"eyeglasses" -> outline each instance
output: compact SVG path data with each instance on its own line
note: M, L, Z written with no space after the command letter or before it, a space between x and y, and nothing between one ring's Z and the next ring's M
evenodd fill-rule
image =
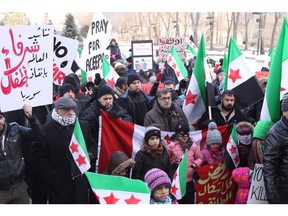
M161 98L158 99L165 101L163 100L171 100L173 98L169 97L163 97Z

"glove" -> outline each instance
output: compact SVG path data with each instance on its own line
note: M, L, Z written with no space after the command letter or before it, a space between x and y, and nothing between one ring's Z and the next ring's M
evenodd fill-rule
M160 74L159 72L156 76L156 81L159 82L162 80L163 75L164 74L160 72Z
M99 86L102 80L102 79L99 73L96 73L95 75L94 84L97 86Z

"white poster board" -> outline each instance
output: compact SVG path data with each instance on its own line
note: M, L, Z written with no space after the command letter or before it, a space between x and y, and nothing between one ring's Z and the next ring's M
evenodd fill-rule
M53 81L55 85L62 85L65 77L66 76L71 73L71 66L76 56L79 43L79 41L77 40L58 35L54 35L54 47L53 51L54 55L53 62Z
M51 25L32 25L28 26L0 26L1 37L0 44L1 51L0 56L0 98L1 112L22 109L24 104L30 104L32 107L37 106L51 104L53 99L53 72L52 68L53 62L53 47L54 27Z
M96 73L100 73L101 77L103 77L102 72L102 63L101 61L103 56L108 55L110 56L110 51L108 54L106 49L109 44L109 38L112 28L112 26L108 20L104 16L102 13L94 13L93 18L90 24L89 30L86 38L84 41L82 54L80 60L80 68L87 72L87 76L89 80L94 79Z
M255 164L253 175L248 197L247 204L268 204L266 192L264 184L263 165L264 164Z

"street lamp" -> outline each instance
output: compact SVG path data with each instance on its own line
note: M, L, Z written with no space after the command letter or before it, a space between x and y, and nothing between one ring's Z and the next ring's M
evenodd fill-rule
M214 22L214 13L213 16L209 16L205 18L209 20L210 30L210 50L213 50L213 36Z

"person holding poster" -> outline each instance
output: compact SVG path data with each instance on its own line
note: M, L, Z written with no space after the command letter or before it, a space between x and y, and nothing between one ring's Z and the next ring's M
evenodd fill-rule
M114 68L116 62L114 62L118 59L122 60L122 57L120 49L118 45L118 43L117 43L115 38L112 38L107 48L105 49L110 50L110 65Z
M29 204L29 198L28 194L27 185L24 180L25 164L23 158L23 151L22 153L23 145L25 140L36 141L41 141L44 137L44 133L42 129L39 121L33 114L31 105L26 104L23 106L23 110L30 124L31 128L26 127L22 126L15 122L11 123L6 123L6 114L0 111L0 137L1 141L0 158L0 204Z

